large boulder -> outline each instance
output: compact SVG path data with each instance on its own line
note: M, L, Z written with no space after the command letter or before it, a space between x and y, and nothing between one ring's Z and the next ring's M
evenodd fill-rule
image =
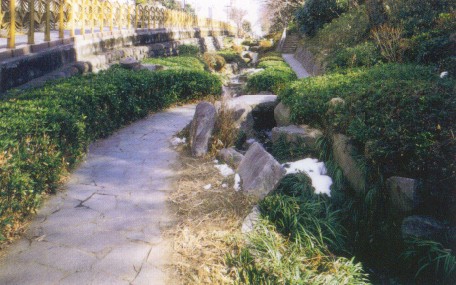
M418 181L410 178L400 177L394 176L396 177L391 177L386 180L387 190L388 188L391 203L396 210L400 212L409 212L415 209L419 206L420 202L420 196L418 190Z
M231 148L227 148L221 149L218 153L217 157L225 162L229 165L237 169L241 162L244 157L244 155L235 150L232 146Z
M447 230L446 226L441 222L431 217L419 215L414 215L405 218L402 223L401 229L403 238L415 237L419 238L437 240L441 240Z
M283 137L289 142L296 142L301 141L305 143L308 147L315 150L317 145L317 140L324 134L320 130L312 128L306 125L297 126L295 125L288 125L290 126L276 127L272 129L272 142L275 143L279 140L279 138Z
M207 102L202 102L197 105L194 117L191 125L190 134L191 151L193 156L198 157L205 155L207 153L209 140L213 132L216 119L216 108L211 103Z
M349 138L344 135L340 134L334 134L333 137L333 150L334 158L338 165L342 170L345 177L348 181L355 191L359 193L364 191L366 187L366 179L365 175L363 171L358 165L356 161L353 156L355 152L354 148L350 142Z
M237 127L249 136L253 136L253 132L258 122L266 122L268 121L264 118L271 117L271 121L273 116L272 113L277 103L277 95L243 95L226 101L225 104L227 109L231 110L233 113L233 119Z
M251 145L237 170L237 171L240 176L242 190L261 199L263 198L276 188L280 180L282 179L286 172L282 165L273 158L259 143L256 142Z
M135 70L139 70L141 67L141 62L132 57L126 57L128 58L121 59L120 62L120 66L126 69Z
M291 111L289 107L280 102L275 108L274 111L274 117L277 124L277 126L287 126L291 124L290 117Z

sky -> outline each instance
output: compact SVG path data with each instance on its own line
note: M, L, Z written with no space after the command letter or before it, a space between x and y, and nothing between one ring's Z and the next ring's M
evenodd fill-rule
M261 33L261 26L259 22L259 6L258 0L184 0L188 3L192 5L195 9L198 15L205 17L209 17L209 9L212 8L212 18L220 20L227 20L227 12L226 14L227 7L232 1L234 6L248 11L248 15L246 16L246 20L250 21L255 32Z

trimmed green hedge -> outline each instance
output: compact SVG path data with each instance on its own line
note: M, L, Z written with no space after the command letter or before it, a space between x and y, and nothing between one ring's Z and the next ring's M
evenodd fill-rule
M130 71L115 67L109 70L96 75L81 76L51 83L42 88L26 91L12 91L0 105L0 240L11 233L10 226L35 210L39 204L43 194L55 191L62 173L73 167L83 155L91 141L107 136L120 127L145 116L152 111L157 111L177 102L183 102L202 98L207 95L221 93L221 81L217 76L203 71L182 69L151 72L146 70L138 71Z
M257 93L263 91L267 91L272 92L277 94L281 90L287 86L291 82L297 79L297 77L295 73L282 58L282 61L272 60L268 60L262 61L258 64L258 68L264 68L265 70L261 71L249 76L246 88L248 93Z
M177 57L157 58L148 58L142 61L148 64L156 64L165 66L171 69L182 69L199 70L204 71L206 67L205 63L197 57L191 56L175 56Z
M441 79L435 69L424 66L388 64L367 69L354 69L339 73L305 79L294 83L280 94L281 100L291 108L291 120L298 124L306 123L311 125L329 128L353 138L361 153L365 154L369 164L385 176L396 175L421 179L432 188L441 191L452 187L456 181L456 164L454 158L456 154L456 144L454 137L456 130L456 113L455 80L448 78ZM329 101L335 97L341 97L346 101L345 105L332 110Z

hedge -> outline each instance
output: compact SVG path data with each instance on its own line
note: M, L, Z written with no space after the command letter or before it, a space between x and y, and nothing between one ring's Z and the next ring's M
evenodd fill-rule
M248 93L257 93L263 91L267 91L272 92L277 94L281 90L291 82L297 79L295 72L282 59L282 61L272 60L268 60L262 61L258 64L258 68L266 69L256 73L248 77L246 88Z
M58 185L61 175L73 167L84 154L91 141L107 136L120 127L145 116L152 111L157 111L167 107L174 103L198 99L210 94L221 94L221 82L218 77L207 72L195 70L172 70L152 72L146 70L138 71L130 71L116 67L96 75L81 76L55 82L38 89L26 91L11 91L0 103L0 240L14 233L10 230L14 224L36 209L40 202L43 194L54 192Z
M440 191L451 190L456 180L456 164L454 160L456 153L456 144L454 138L456 131L456 102L455 91L456 81L450 78L440 78L438 73L433 68L422 66L389 64L366 69L353 69L338 73L333 73L323 76L310 78L295 82L280 94L281 100L291 108L291 120L299 125L304 123L331 129L337 132L346 134L353 139L360 152L365 154L370 165L379 171L387 178L391 175L396 175L421 179L431 188ZM333 97L339 97L345 100L345 105L334 111L328 103Z

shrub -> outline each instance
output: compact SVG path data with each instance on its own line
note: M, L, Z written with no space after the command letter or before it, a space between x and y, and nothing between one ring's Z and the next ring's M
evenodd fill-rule
M454 121L456 121L456 100L454 96L455 81L448 78L442 80L432 68L413 65L402 65L390 64L366 69L356 69L298 81L280 93L280 97L285 104L291 106L291 119L298 124L308 123L334 129L334 131L349 135L363 154L367 148L368 165L386 177L396 175L420 179L425 183L428 193L433 189L439 189L442 197L446 191L450 191L455 179L456 164L451 158L456 154L456 146L452 134L456 132ZM335 96L344 98L346 107L333 114L328 112L328 101Z
M374 66L382 61L381 56L377 48L373 43L369 42L365 42L354 47L350 47L341 49L337 51L330 55L328 59L328 69L333 70L339 68L368 67Z
M200 54L200 49L198 46L194 45L189 45L183 44L185 45L180 45L178 49L179 51L179 55L182 56L196 56Z
M0 104L0 189L2 194L0 198L0 238L8 238L11 234L11 227L25 216L34 211L41 200L42 195L54 191L60 179L60 174L71 168L85 152L89 143L94 140L108 135L121 126L145 116L151 111L159 110L179 101L194 100L206 95L221 93L221 83L218 77L203 71L182 69L151 72L146 70L138 71L130 71L116 67L95 75L80 76L50 83L41 88L27 91L11 91Z
M371 34L373 39L377 46L381 51L381 55L389 62L402 62L402 57L403 50L401 47L402 34L403 32L401 28L396 28L391 26L387 24L383 24L372 29Z
M283 61L283 58L280 56L264 56L260 58L259 62L270 61Z
M352 47L365 42L369 37L369 20L364 5L357 8L352 8L347 12L342 14L337 18L325 25L318 31L314 37L308 38L304 41L304 45L315 57L318 62L323 63L326 61L328 56L344 48Z
M389 7L389 19L392 24L403 26L405 31L405 36L410 36L424 32L432 29L441 13L447 13L452 10L456 9L456 5L454 1L450 0L385 0L385 4Z
M258 68L264 68L265 70L256 73L248 77L246 88L248 92L253 93L257 93L263 91L267 91L277 93L286 86L290 82L297 79L296 75L292 69L283 60L279 61L263 61L258 64Z
M242 67L245 66L246 63L239 53L233 50L220 50L222 51L218 51L217 54L223 57L227 63L236 63L240 66Z
M345 5L341 4L344 3L334 0L309 0L305 2L304 6L297 11L296 18L297 23L303 33L309 36L314 36L321 27L325 24L330 22L346 9Z
M204 52L203 58L206 63L209 67L209 68L213 70L218 71L222 70L226 64L226 63L225 59L221 56L216 54L217 53L212 53L206 52L205 54Z
M151 64L155 64L162 65L170 69L185 69L205 71L205 65L199 58L191 56L176 56L178 57L155 58L148 58L143 60L144 63Z

